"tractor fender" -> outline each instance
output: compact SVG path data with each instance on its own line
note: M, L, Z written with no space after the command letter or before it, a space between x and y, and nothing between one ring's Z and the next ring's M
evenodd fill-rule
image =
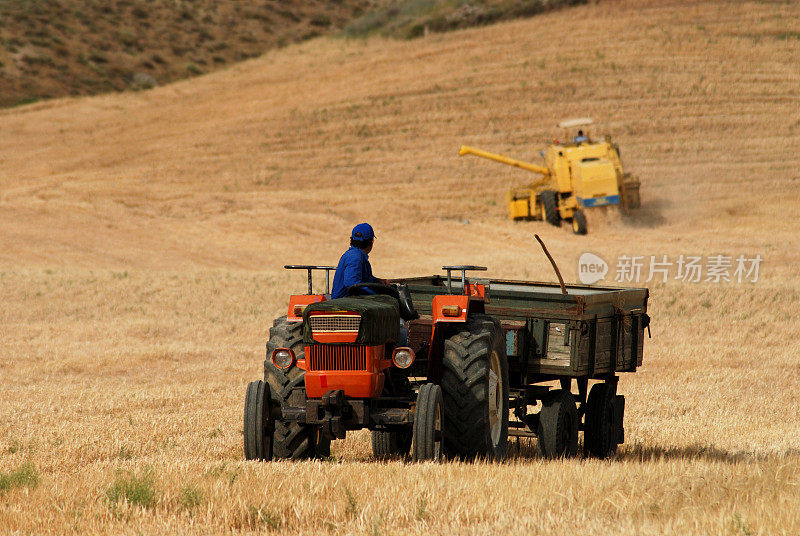
M442 369L441 370L444 348L444 341L458 324L464 324L472 314L485 312L483 295L470 296L466 295L438 295L433 298L432 305L432 327L428 358L428 377L431 382L439 384L441 379Z

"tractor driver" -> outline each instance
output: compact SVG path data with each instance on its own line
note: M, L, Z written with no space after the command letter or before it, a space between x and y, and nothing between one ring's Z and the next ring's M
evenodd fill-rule
M346 297L348 287L361 283L374 283L389 284L385 279L379 279L373 276L368 256L372 249L375 236L372 226L367 223L360 223L353 228L350 239L350 248L341 256L334 275L331 299ZM375 294L372 290L364 288L359 289L359 294Z
M589 142L589 137L585 136L583 130L578 130L577 135L573 138L573 142L577 144L579 144L583 142Z
M347 290L350 286L362 283L379 283L388 286L388 280L373 277L371 266L369 262L368 255L372 249L375 237L373 228L367 223L360 223L352 229L350 240L350 248L341 256L334 275L331 299L341 298L347 296ZM408 330L404 320L399 318L398 346L407 346ZM359 288L357 294L376 294L373 290L366 288Z

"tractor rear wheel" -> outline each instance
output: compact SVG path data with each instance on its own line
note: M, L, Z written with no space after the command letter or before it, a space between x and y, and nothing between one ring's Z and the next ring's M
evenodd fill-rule
M578 442L578 422L576 402L574 396L568 391L561 388L550 393L550 396L542 401L543 405L539 420L538 441L540 449L544 457L551 459L565 457L573 457L577 454Z
M442 391L440 386L428 382L420 388L417 398L413 429L412 458L415 462L428 460L439 461L442 455L443 423Z
M465 325L457 326L460 330L445 340L443 364L442 387L444 398L444 443L446 454L464 458L484 457L490 459L501 459L505 456L508 438L509 394L508 367L505 350L505 340L500 323L489 315L477 314L471 316Z
M576 210L573 214L572 221L572 225L573 233L579 235L585 235L587 232L587 223L585 213L581 210Z
M245 400L244 415L244 451L246 460L270 460L272 456L272 442L274 423L271 418L271 402L269 385L260 380L248 383Z
M614 385L604 382L593 385L587 399L585 420L584 449L585 455L600 458L606 458L612 456L617 451L617 430L621 428L621 422L617 423L617 419L622 419L621 415L617 417L614 402L617 397Z
M542 205L543 215L543 219L552 225L556 226L560 226L561 220L558 208L558 200L557 193L553 190L543 190L539 195Z
M267 358L265 362L265 381L269 384L274 404L281 405L288 404L291 397L293 406L305 405L304 376L306 372L294 366L286 370L280 369L273 364L271 358L272 352L277 348L290 348L298 359L304 359L304 346L302 338L302 322L288 322L285 316L275 320L267 344ZM318 427L302 425L295 422L286 422L276 418L273 440L273 457L278 458L287 458L296 459L330 456L330 440L322 436Z
M378 459L387 459L407 456L411 447L412 441L412 435L410 431L402 430L375 430L371 431L373 455Z

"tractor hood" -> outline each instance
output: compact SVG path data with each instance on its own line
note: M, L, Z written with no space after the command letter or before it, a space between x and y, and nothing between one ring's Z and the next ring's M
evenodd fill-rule
M356 313L361 316L358 325L358 334L354 342L346 344L373 346L397 342L399 327L399 306L397 300L391 296L379 295L371 295L336 299L312 304L306 307L303 313L303 338L306 345L323 343L315 339L309 317L315 314L335 315L337 313Z

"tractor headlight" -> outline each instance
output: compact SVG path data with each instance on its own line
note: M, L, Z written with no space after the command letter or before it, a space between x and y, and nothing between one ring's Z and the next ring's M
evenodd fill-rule
M290 349L283 348L279 348L274 350L272 354L272 360L275 366L281 369L288 369L294 364L295 358L294 352Z
M393 362L398 368L405 369L411 366L415 360L415 356L414 351L407 347L399 347L394 350L392 357Z

